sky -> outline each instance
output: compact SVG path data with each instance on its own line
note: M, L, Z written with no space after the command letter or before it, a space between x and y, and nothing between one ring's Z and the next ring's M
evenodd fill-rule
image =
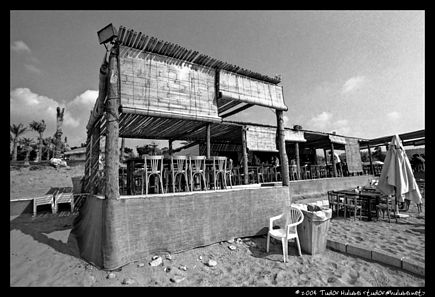
M37 11L12 10L10 14L10 123L27 125L34 120L39 121L44 119L47 124L46 136L53 136L56 125L56 106L65 107L63 131L70 146L77 146L86 141L86 124L98 94L98 72L105 53L105 47L98 43L97 31L111 22L117 29L121 25L199 52L220 60L269 76L281 75L285 103L288 107L285 117L286 126L300 125L305 129L368 139L425 129L425 11L290 11L256 10L243 11L171 10L133 11ZM276 125L276 116L272 109L253 107L227 119ZM126 145L132 147L145 141L128 141ZM37 138L37 133L30 131L24 136ZM158 142L163 147L168 143Z

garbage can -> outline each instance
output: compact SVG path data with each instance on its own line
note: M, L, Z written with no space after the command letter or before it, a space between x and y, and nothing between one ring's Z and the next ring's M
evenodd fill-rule
M304 252L312 255L319 254L323 253L325 251L327 242L327 234L329 229L330 219L332 215L332 210L329 208L318 211L309 211L301 209L304 215L304 219L302 223L298 225L297 229L300 242L301 248Z
M71 177L73 185L73 193L76 194L83 193L83 180L84 176L74 176L76 177Z

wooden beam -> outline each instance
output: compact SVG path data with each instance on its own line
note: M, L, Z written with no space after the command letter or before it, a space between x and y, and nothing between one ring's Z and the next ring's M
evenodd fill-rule
M370 165L370 172L373 176L374 172L374 168L372 160L372 156L370 146L371 145L367 144L368 153Z
M247 145L247 139L246 134L247 128L248 127L244 126L240 129L242 129L242 151L243 161L244 179L244 183L246 186L249 182L248 162Z
M331 142L331 156L333 171L334 177L337 177L336 162L335 163L334 152L334 144L335 143Z
M206 128L207 133L206 138L207 157L208 158L212 157L211 156L211 125L209 122L207 125L207 130Z
M119 117L118 110L120 102L120 87L119 64L119 46L117 45L112 47L109 59L109 74L108 97L106 101L106 130L105 153L105 199L118 199L120 195L119 192L119 151L118 147L119 133Z
M173 153L173 140L169 140L168 142L169 150L169 154L172 155Z
M277 125L277 134L278 146L280 158L281 171L282 183L283 186L289 186L289 174L288 159L285 146L285 133L283 112L284 111L276 109Z
M297 172L297 176L299 180L301 179L300 172L300 158L299 147L299 143L297 142L295 142L295 152L296 156Z

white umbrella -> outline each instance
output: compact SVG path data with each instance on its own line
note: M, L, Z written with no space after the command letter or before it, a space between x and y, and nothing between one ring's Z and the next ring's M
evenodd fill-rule
M399 216L397 202L404 202L405 198L420 204L422 201L422 197L420 193L419 188L415 180L409 160L401 143L400 137L396 134L391 141L385 158L384 163L377 187L384 195L395 195L396 209L396 214Z

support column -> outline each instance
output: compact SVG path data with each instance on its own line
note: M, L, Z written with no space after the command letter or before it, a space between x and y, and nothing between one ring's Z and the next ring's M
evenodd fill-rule
M124 156L125 142L125 138L122 138L121 141L120 159L121 162L125 161L124 160Z
M289 186L289 174L288 159L285 146L285 133L284 126L283 111L281 110L276 110L277 124L277 139L280 158L282 183L283 186Z
M248 162L247 145L247 141L246 132L247 128L248 127L244 126L242 128L242 149L243 159L244 181L243 181L246 186L249 182L248 169Z
M207 158L210 158L211 156L211 125L209 122L207 125L206 146L206 152Z
M370 174L374 175L374 169L373 165L371 151L370 146L371 145L367 144L368 153L370 165Z
M168 142L169 150L169 155L172 155L173 151L173 140L170 139Z
M119 63L118 59L119 49L118 44L112 47L109 59L109 82L108 97L106 103L106 131L105 154L105 199L119 199L119 152L118 146L119 134L119 116L118 111L120 103L120 91L119 68Z
M299 181L301 179L300 172L300 158L299 147L299 143L297 142L295 142L295 151L296 157L297 173L297 177Z
M334 177L337 177L337 173L336 164L334 156L334 145L331 141L331 158L332 162L333 172Z

